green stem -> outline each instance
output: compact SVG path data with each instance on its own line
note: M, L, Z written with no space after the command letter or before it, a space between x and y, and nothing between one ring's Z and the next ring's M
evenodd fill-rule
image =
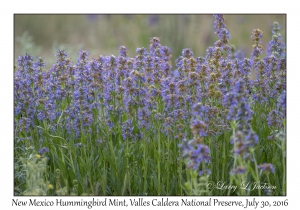
M158 164L157 162L158 166L157 164L158 170L158 194L159 196L161 192L160 183L160 154L161 150L160 147L160 143L161 133L159 128L158 144Z
M257 182L259 182L259 175L258 173L257 162L253 151L252 155L253 153L253 157L255 165L256 179ZM258 190L259 197L261 194L261 190Z

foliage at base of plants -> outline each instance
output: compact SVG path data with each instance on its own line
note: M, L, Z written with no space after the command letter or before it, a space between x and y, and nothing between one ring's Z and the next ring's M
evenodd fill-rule
M14 131L15 195L286 195L286 64L285 45L282 40L279 24L275 22L271 39L266 50L266 57L261 58L262 50L261 40L263 32L257 28L252 31L253 50L250 58L245 58L229 43L230 37L223 15L214 15L215 20L214 24L215 34L218 39L213 46L208 48L204 56L195 57L193 51L187 48L182 50L182 55L177 58L175 69L171 64L171 48L162 45L158 37L151 38L149 49L143 47L137 48L135 57L128 57L126 47L120 47L118 56L101 56L89 60L89 52L80 50L77 62L73 62L64 50L58 50L56 55L57 59L50 70L44 70L45 62L41 57L36 59L28 54L19 57L17 67L14 74ZM250 78L252 73L256 74L255 80ZM233 188L225 186L238 186Z

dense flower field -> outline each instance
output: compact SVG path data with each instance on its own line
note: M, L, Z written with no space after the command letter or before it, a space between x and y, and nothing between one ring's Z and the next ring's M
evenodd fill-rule
M171 67L171 48L162 45L160 39L156 37L151 38L149 48L137 48L135 57L128 56L126 47L120 46L118 56L101 56L89 60L89 51L80 51L77 62L73 62L64 50L57 50L57 60L50 70L44 70L45 62L41 57L36 59L28 54L19 57L17 67L14 74L14 131L15 195L286 195L286 62L285 45L280 34L280 26L275 21L272 32L272 36L266 46L266 57L262 57L262 31L256 28L252 32L253 50L250 58L246 58L229 44L230 34L225 24L223 15L214 15L215 34L218 38L214 45L206 50L206 56L196 57L191 49L183 49L181 56L176 59L176 68ZM255 72L255 78L249 76Z

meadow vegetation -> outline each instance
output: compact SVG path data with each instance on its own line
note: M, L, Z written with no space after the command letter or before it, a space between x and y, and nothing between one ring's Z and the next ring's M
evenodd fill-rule
M247 34L251 51L248 56L230 44L235 39L225 22L226 15L209 16L211 24L209 40L217 40L203 51L203 56L195 56L195 51L183 45L190 42L190 46L196 39L185 42L177 42L181 52L180 56L163 43L168 43L172 36L161 38L148 36L149 48L141 47L137 48L133 56L129 56L128 47L120 46L116 55L91 57L91 53L86 50L79 50L77 62L72 60L65 48L56 49L56 60L47 67L43 57L34 58L29 52L18 57L15 65L14 80L14 181L15 195L210 195L286 195L286 49L279 23L275 21L266 39L262 30L255 28ZM31 48L27 35L17 39L24 49ZM230 188L212 186L208 183L223 183L229 186L240 186L234 190ZM111 40L107 37L104 42L97 40L104 44ZM268 40L263 48L263 38ZM42 48L35 48L35 54Z

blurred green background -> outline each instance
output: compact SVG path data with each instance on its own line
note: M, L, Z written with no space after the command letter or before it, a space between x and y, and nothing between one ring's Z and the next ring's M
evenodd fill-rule
M14 14L14 35L15 41L14 58L23 55L27 52L34 56L40 56L44 58L47 64L46 68L50 68L55 61L55 52L59 49L64 49L75 63L79 50L88 50L91 54L90 58L95 58L101 55L119 55L118 50L119 46L123 45L127 47L129 51L129 56L135 56L135 49L138 47L148 47L150 38L155 36L161 38L161 44L172 48L172 59L173 65L176 58L181 55L182 48L191 48L196 56L204 56L206 48L213 45L217 38L214 34L214 30L213 26L214 18L212 15L197 15L193 14L167 15L156 14L148 15L131 15L127 14L117 15L108 15L104 14L94 15L42 15ZM281 33L285 41L286 35L286 15L282 14L276 15L271 14L263 15L236 15L225 14L225 23L230 32L231 36L230 44L235 45L236 49L244 51L246 56L249 57L252 49L252 44L250 36L253 29L258 28L263 31L263 45L264 47L271 38L271 31L273 22L276 21L281 25Z

